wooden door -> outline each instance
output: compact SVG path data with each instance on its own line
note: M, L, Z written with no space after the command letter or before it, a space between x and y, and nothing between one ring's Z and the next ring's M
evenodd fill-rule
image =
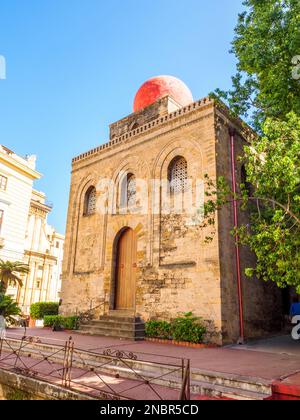
M116 290L115 309L120 310L130 310L135 308L135 294L136 282L137 260L137 241L135 232L131 229L127 229L122 235L119 240L117 251L116 281Z

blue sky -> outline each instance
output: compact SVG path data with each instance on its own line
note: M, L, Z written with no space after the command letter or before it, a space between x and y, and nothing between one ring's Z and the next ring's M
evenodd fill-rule
M21 155L34 154L38 155L37 168L45 177L34 185L46 193L49 200L54 203L54 209L48 221L64 234L68 201L72 157L107 141L109 124L131 113L134 96L140 85L150 77L162 74L169 74L181 78L191 89L196 100L218 87L229 88L235 68L235 61L229 50L238 13L243 10L242 0L188 0L182 1L162 0L0 0L0 55L5 56L7 67L7 80L0 80L0 142Z

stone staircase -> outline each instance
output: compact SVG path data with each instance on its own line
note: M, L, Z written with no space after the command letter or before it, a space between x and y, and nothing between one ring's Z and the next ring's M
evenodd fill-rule
M108 315L101 316L99 320L95 320L82 323L80 326L79 332L82 334L102 336L123 339L139 341L144 339L145 335L145 325L142 320L138 317L136 317L134 313L130 311L124 311L117 310L113 311L110 311Z

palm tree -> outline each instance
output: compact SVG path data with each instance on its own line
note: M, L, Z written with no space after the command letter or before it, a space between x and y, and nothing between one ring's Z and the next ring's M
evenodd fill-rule
M21 278L17 274L27 274L29 271L29 266L21 262L17 262L5 261L0 258L0 293L5 294L8 288L10 281L14 285L18 284L21 288L23 284Z
M21 315L21 309L19 308L17 303L9 296L5 296L0 294L0 315L3 315L6 320L12 323L15 321L14 316L18 316Z

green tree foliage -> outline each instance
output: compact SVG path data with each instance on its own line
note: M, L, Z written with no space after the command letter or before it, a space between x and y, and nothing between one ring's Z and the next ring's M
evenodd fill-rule
M15 262L0 260L0 292L5 294L10 283L15 284L13 285L19 284L21 288L23 284L19 274L27 274L29 271L29 266L21 262Z
M251 121L256 129L261 131L262 125L267 117L283 119L292 111L300 116L300 82L293 77L293 58L300 55L300 0L245 0L246 11L240 15L236 29L236 35L232 45L232 51L238 59L236 75L232 78L233 88L229 92L217 91L218 97L225 99L234 113Z
M18 306L16 302L9 296L2 294L0 294L0 315L3 315L6 320L9 321L13 321L13 316L17 316L21 314L21 310Z
M245 273L249 276L256 276L266 281L274 281L279 287L294 286L300 295L300 81L295 76L293 57L300 55L300 0L245 0L246 11L240 15L233 44L233 52L237 58L237 73L233 78L233 88L228 92L217 91L217 97L225 100L236 115L248 118L261 135L246 146L243 158L247 175L247 183L251 183L253 187L250 193L246 189L246 185L241 185L242 194L234 198L219 180L214 184L208 182L206 212L206 220L211 220L215 211L234 199L239 200L244 209L250 209L250 224L243 226L235 233L242 243L251 247L257 258L256 268L248 268Z
M266 281L271 280L275 281L279 287L294 286L300 295L300 119L293 113L288 116L287 121L282 121L267 119L263 126L264 136L256 140L253 145L245 148L245 158L248 177L248 181L255 185L255 190L249 200L251 212L251 222L250 227L242 226L239 232L242 243L249 245L257 257L257 265L255 270L246 270L249 277L254 274Z
M239 239L240 243L248 245L257 257L257 263L255 268L248 268L245 273L250 277L254 276L265 281L273 281L281 288L292 285L300 295L300 118L292 113L287 116L287 121L267 119L262 128L264 135L258 138L245 148L245 155L241 158L245 165L247 173L247 181L256 187L251 188L250 194L245 184L241 184L241 194L234 196L221 177L215 184L208 178L206 188L207 202L205 206L205 224L214 226L213 222L216 210L220 210L225 205L231 205L233 200L237 200L242 208L250 213L250 224L242 225L238 230L233 232ZM206 239L212 240L212 235Z

